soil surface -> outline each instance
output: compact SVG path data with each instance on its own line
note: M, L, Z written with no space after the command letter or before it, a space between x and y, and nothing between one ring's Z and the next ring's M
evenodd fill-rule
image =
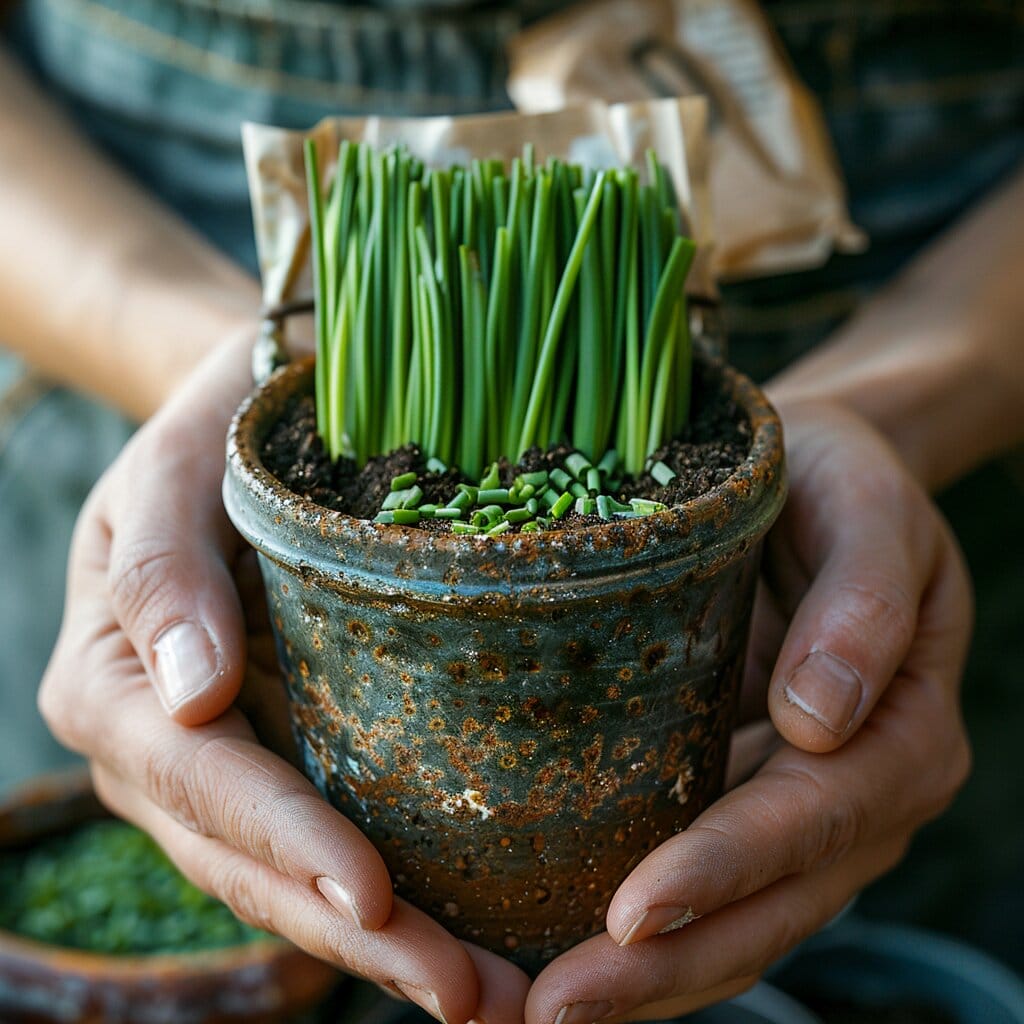
M360 471L352 460L343 458L332 464L317 433L313 397L305 396L294 401L262 445L261 456L267 469L291 490L327 508L372 521L390 492L392 478L410 471L416 472L424 503L444 504L455 495L458 483L477 483L462 476L455 467L442 474L427 472L425 454L412 444L370 460ZM725 481L748 455L751 438L750 424L740 408L720 390L720 370L713 364L694 361L692 415L683 433L655 453L654 461L662 461L678 475L664 487L648 474L625 478L613 496L621 500L638 497L649 498L671 506L698 497ZM515 467L505 459L500 464L501 486L508 486L517 473L560 467L572 449L561 443L542 453L537 447L527 451ZM583 516L571 511L559 521L559 530L604 523L598 515ZM451 533L450 523L443 520L421 520L416 528Z

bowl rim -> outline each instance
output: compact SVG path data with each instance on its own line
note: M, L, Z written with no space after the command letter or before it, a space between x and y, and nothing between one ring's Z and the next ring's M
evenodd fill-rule
M294 956L316 960L281 937L268 934L248 942L200 950L143 954L110 954L36 940L0 926L0 965L21 962L63 973L71 972L112 977L177 974L208 977L230 974L237 970L286 962ZM0 801L0 821L20 812L47 807L58 808L77 799L84 804L96 796L87 771L75 768L34 777L5 793ZM70 816L66 828L71 829L92 820L119 820L97 801L97 814ZM46 828L39 839L61 833L60 829ZM0 854L13 845L0 842ZM26 845L31 846L33 840L26 837Z

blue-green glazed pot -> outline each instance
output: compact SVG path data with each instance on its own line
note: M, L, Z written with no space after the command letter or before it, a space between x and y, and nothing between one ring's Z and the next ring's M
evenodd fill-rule
M284 366L242 406L230 430L224 493L227 511L259 556L303 769L329 800L362 828L384 855L398 892L464 938L507 956L530 972L603 927L605 911L618 885L649 851L689 823L721 792L763 536L780 512L785 493L780 422L759 389L724 366L718 376L752 423L750 456L724 484L699 499L652 516L582 529L497 537L455 536L363 521L321 507L285 489L261 464L260 445L291 401L312 389L312 363Z

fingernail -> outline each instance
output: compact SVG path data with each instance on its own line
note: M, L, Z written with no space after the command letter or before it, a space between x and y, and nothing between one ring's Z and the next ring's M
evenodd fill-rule
M597 1002L579 1002L563 1006L556 1017L554 1024L591 1024L611 1014L614 1008L612 1003L608 1001L601 1001Z
M402 994L441 1021L447 1024L447 1020L443 1015L437 995L429 990L410 983L394 981L394 985Z
M692 907L680 907L668 906L650 908L639 917L629 929L619 943L620 946L625 946L645 938L660 934L665 934L678 929L696 920L698 915L694 914Z
M221 665L219 654L206 629L190 621L183 621L169 627L154 642L156 689L166 711L172 712L206 689L220 673Z
M327 876L321 876L316 879L317 888L331 906L350 922L362 929L364 925L350 893L335 880Z
M851 666L828 652L813 650L794 671L787 682L784 693L787 699L836 735L844 733L852 723L863 696L863 687L860 679Z

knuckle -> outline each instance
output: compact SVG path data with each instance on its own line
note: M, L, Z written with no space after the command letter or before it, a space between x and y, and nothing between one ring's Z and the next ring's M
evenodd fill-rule
M169 593L172 577L166 570L175 563L176 553L168 547L166 539L143 538L124 544L114 544L108 574L108 586L113 608L119 621L129 626L138 621L147 610L159 607Z
M189 781L188 759L182 759L177 751L151 751L143 759L143 774L145 790L160 807L182 826L196 834L203 835L195 799L195 792Z
M91 733L85 721L87 716L85 702L80 699L71 699L68 692L69 676L65 669L65 661L62 650L59 646L47 668L38 690L36 702L39 713L50 731L58 741L74 751L83 752L88 748Z
M211 869L210 887L215 897L227 905L238 918L250 926L268 931L275 931L272 916L260 894L255 892L251 872L240 863L226 859L218 865L214 865Z
M849 794L829 792L811 770L804 767L792 765L783 770L794 786L801 819L807 826L804 831L798 861L798 871L810 871L836 863L848 854L866 833L866 816L860 803Z
M883 573L874 573L856 582L845 582L838 588L844 597L845 614L859 634L876 642L881 634L891 645L900 649L909 648L915 634L917 615L917 606L903 586L893 578Z

